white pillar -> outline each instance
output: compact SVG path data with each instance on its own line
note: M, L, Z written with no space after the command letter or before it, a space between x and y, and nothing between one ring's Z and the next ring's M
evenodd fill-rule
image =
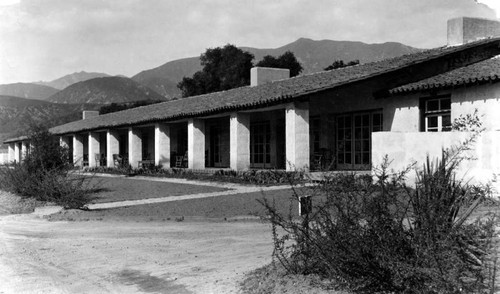
M139 129L135 129L131 127L128 132L128 143L129 163L132 168L138 168L138 164L142 159L142 142L141 133Z
M246 170L250 168L250 118L249 114L239 113L232 113L230 117L230 165L231 169L236 170Z
M154 149L154 155L155 165L161 165L165 169L170 168L170 127L165 124L155 124Z
M84 136L82 135L75 135L77 134L73 135L73 165L82 167L83 165L84 145Z
M15 142L14 145L14 151L15 149L14 156L14 161L18 163L20 163L21 159L21 153L20 142Z
M95 167L100 165L100 163L96 161L96 154L100 154L100 146L99 137L100 139L99 133L95 132L89 132L88 139L88 151L89 163L89 167Z
M302 103L291 103L287 105L286 110L286 157L287 163L286 170L293 170L308 169L310 161L309 122L309 104L306 102Z
M25 159L29 151L28 152L29 142L27 141L22 141L21 144L21 160Z
M15 158L15 143L10 143L8 146L8 162L10 163L14 162Z
M119 139L119 135L117 131L112 130L108 130L106 134L106 146L107 148L106 153L107 163L107 167L115 167L114 162L113 155L115 154L119 154L119 143L120 145Z
M188 124L188 168L193 169L205 169L205 121L198 119L189 119Z

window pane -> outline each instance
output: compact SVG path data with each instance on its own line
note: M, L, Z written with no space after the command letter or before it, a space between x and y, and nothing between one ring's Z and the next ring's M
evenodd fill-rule
M431 117L427 117L427 128L429 129L433 128L437 128L438 126L438 118L437 116L433 116Z
M426 112L433 111L438 111L439 109L439 100L435 99L437 100L428 100L426 106Z
M363 126L368 126L369 124L369 114L365 114L367 115L363 115Z
M451 115L447 114L449 115L443 115L442 118L442 125L443 129L448 128L450 128L452 123L451 122Z
M451 110L451 99L449 98L443 98L445 99L441 99L441 106L440 110L444 111L445 110Z

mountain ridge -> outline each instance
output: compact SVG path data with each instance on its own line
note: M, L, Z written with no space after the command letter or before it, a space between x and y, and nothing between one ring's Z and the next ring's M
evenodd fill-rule
M241 49L250 52L255 56L254 63L258 62L266 55L278 56L287 51L292 51L304 68L302 74L306 74L321 71L336 60L350 61L358 59L362 63L370 62L417 52L423 50L395 42L387 42L383 43L369 44L358 41L338 41L325 39L321 40L314 40L307 38L300 38L295 41L277 48L268 48L262 49L251 47L238 47ZM132 79L149 87L167 98L180 97L180 91L177 87L177 83L181 81L183 77L190 77L197 71L202 69L199 57L188 57L167 62L162 65L148 70L144 70L133 76Z
M78 104L87 103L100 104L121 103L145 100L165 100L167 99L151 89L129 78L119 77L100 77L76 83L71 85L49 97L47 101L66 104Z

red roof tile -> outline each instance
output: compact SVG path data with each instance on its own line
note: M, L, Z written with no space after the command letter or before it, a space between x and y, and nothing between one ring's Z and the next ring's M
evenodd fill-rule
M390 95L405 94L426 90L449 88L466 85L488 82L495 82L500 81L500 56L489 59L439 75L406 85L389 90Z

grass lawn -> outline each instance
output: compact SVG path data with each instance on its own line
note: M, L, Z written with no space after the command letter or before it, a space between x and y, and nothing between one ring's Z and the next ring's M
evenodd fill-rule
M133 200L149 198L154 198L183 195L203 193L218 192L227 190L228 189L206 185L205 186L153 181L129 178L109 177L96 177L91 180L90 186L97 184L98 192L91 196L97 197L94 201L96 203L121 201L126 200Z
M274 203L279 212L289 215L290 212L293 217L298 217L298 203L292 196L292 189L285 189L263 192L259 192L195 199L161 203L134 206L119 208L87 211L73 210L64 211L49 217L52 220L73 220L77 221L86 220L128 220L139 221L143 220L152 221L160 221L179 218L180 217L211 219L217 219L222 220L229 218L240 216L252 216L265 217L267 213L265 207L257 201L266 198L270 203Z

